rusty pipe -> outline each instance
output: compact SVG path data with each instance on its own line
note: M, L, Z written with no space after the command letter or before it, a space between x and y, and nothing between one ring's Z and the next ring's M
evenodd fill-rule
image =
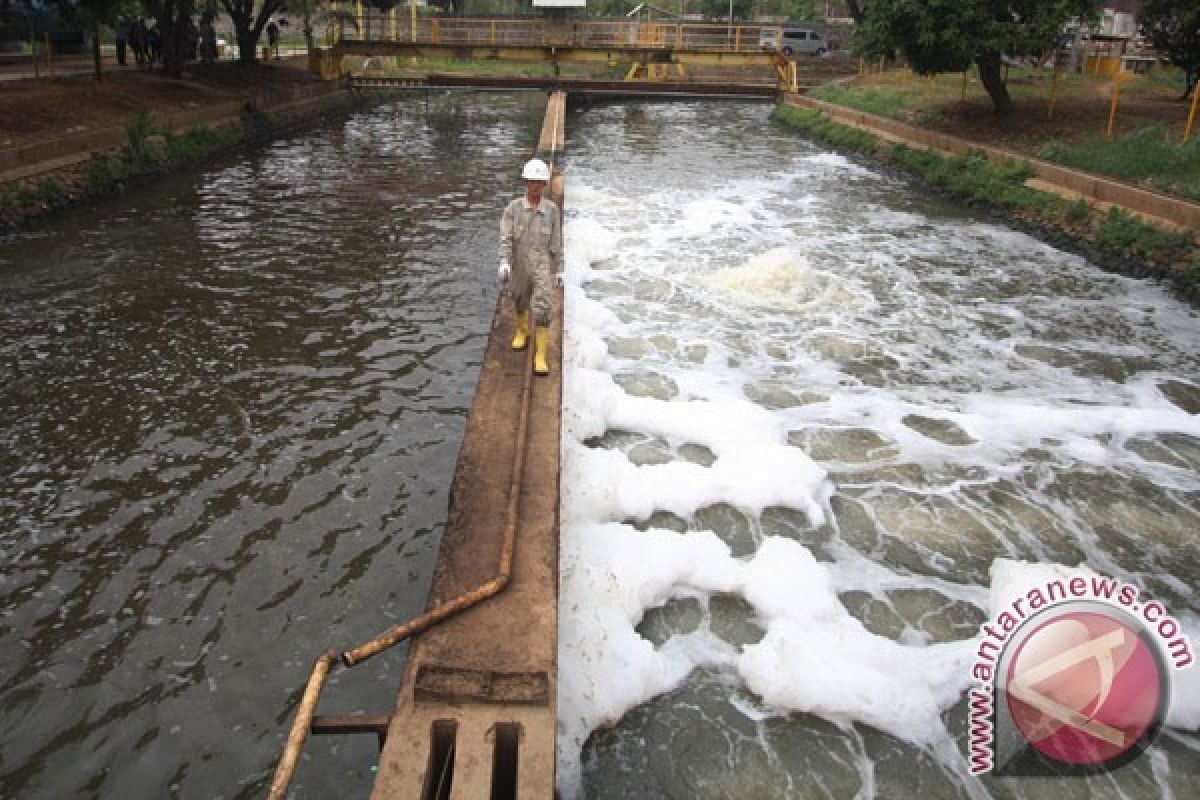
M317 659L306 687L283 753L275 771L268 795L268 800L285 800L288 787L309 733L321 692L337 657L337 652L333 649L328 649Z
M521 483L524 470L529 411L532 383L532 346L527 352L512 473L509 487L505 529L498 574L487 582L445 603L440 604L410 621L387 630L371 640L342 654L341 660L349 668L503 591L510 582L515 549Z
M440 604L410 621L387 630L371 640L341 655L344 666L351 667L449 618L502 592L510 582L516 541L520 491L525 462L529 411L532 383L532 346L527 351L512 473L509 487L505 530L498 574L487 582L445 603ZM554 110L552 129L557 132L565 94L557 91L549 104ZM557 147L557 134L552 131L550 160L552 165Z

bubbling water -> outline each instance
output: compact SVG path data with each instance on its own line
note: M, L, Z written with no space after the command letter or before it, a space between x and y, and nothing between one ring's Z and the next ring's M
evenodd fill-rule
M760 108L679 106L592 112L573 143L568 199L561 568L559 781L564 796L799 796L804 784L823 796L1039 796L1037 790L969 776L962 753L964 701L980 624L1030 581L1063 563L1129 580L1164 600L1194 635L1200 486L1200 321L1153 286L1101 273L1080 259L916 195L906 186L765 126ZM1200 688L1193 669L1175 681L1168 738L1116 792L1136 796L1146 781L1193 787L1180 762L1196 762ZM733 153L720 144L757 123L760 135ZM679 125L682 140L669 150L656 140L662 124Z

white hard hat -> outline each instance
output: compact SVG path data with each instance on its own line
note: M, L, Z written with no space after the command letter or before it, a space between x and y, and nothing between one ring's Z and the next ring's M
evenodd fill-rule
M547 164L541 160L536 158L527 162L524 167L522 174L522 178L526 180L543 181L549 181L550 177L550 170Z

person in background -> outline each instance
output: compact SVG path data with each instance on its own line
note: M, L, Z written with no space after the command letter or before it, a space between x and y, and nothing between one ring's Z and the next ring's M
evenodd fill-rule
M127 20L121 19L116 28L115 35L116 58L118 66L125 66L127 61L127 51L129 39L129 32L130 26Z
M272 19L266 27L266 31L268 38L269 53L272 59L279 58L279 43L280 29L276 22Z
M145 65L147 61L148 34L144 21L139 18L131 23L129 30L129 42L134 54L136 64L140 66Z
M200 54L202 62L206 64L213 64L217 59L216 33L213 22L215 15L212 11L206 11L201 18L199 33L200 39Z
M552 308L551 286L552 274L556 286L562 286L562 234L559 210L555 203L542 195L551 175L548 165L536 157L525 164L522 175L526 184L525 195L509 203L502 214L498 276L511 294L516 312L516 330L512 345L513 350L523 350L528 344L531 311L535 325L534 372L539 375L548 375L547 349Z
M155 27L146 29L146 40L147 64L152 65L158 63L162 50L162 39L161 32L156 25Z

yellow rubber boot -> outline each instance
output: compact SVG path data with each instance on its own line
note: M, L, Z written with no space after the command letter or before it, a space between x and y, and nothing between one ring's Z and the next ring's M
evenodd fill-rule
M537 326L535 332L534 372L538 375L546 375L550 372L547 360L547 349L549 334L549 327Z
M516 315L516 331L511 346L513 350L523 350L527 346L529 331L529 311L518 311Z

